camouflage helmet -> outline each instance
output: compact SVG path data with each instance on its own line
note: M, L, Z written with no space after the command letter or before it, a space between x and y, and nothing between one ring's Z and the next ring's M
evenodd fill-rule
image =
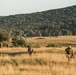
M68 48L71 48L71 46L68 46Z

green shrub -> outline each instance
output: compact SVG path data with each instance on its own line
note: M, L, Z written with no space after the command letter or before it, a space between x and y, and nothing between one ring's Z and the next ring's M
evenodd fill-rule
M32 44L30 43L28 43L27 46L32 46Z
M49 44L45 47L59 47L61 46L57 43L47 43Z
M33 47L36 48L40 48L41 47L40 44L36 43L38 44L34 44Z

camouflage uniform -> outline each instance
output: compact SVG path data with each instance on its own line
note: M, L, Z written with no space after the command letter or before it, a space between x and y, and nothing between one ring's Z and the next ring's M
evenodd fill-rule
M74 58L74 52L71 47L72 46L69 46L65 49L66 55L68 58L69 61L71 59L69 58Z
M32 47L28 46L28 52L31 56L33 52L33 49L30 48Z

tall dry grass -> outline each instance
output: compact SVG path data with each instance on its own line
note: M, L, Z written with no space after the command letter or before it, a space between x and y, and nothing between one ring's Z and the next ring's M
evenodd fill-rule
M76 57L73 61L72 59L68 64L67 60L68 61L66 56L65 55L65 51L64 51L66 47L63 46L67 46L70 45L74 46L73 49L75 52L76 55L76 36L60 36L56 38L54 37L55 38L51 37L42 37L40 40L38 37L28 38L27 39L29 42L33 44L33 45L38 44L42 47L40 48L32 48L34 49L34 53L33 56L30 57L28 53L27 52L27 48L0 48L0 75L76 75ZM57 43L62 45L62 47L44 47L49 43Z
M24 52L24 53L12 55L10 54L11 55L5 54L0 54L0 75L76 75L76 61L75 59L73 60L69 63L68 64L67 59L65 55L65 50L64 52L65 47L57 48L48 48L43 47L39 48L34 48L35 52L33 55L33 56L30 57L26 52L27 52L27 48L4 48L0 49L0 52L7 53L5 52L9 53ZM76 48L73 48L75 52L76 52Z
M62 46L66 46L71 45L75 47L76 45L76 36L58 36L57 38L55 37L42 37L42 39L39 39L39 37L27 38L28 41L32 44L38 44L42 46L47 46L48 43L53 43L60 44Z

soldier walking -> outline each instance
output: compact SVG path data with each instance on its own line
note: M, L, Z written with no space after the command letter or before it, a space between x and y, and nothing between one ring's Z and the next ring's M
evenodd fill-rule
M33 50L29 45L28 47L28 52L30 56L33 54Z
M74 52L71 47L72 46L68 46L65 50L67 58L68 58L68 60L69 62L71 58L74 58Z

